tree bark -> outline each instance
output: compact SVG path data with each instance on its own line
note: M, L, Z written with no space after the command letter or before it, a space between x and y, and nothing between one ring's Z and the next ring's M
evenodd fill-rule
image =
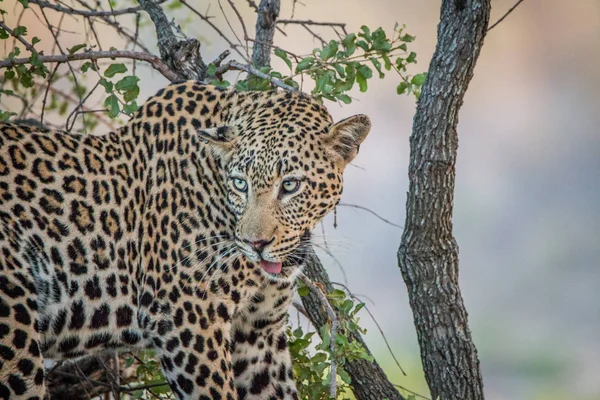
M253 48L252 60L254 65L257 67L270 66L272 46L276 24L280 9L280 0L261 0L257 10L256 35Z
M398 253L398 262L407 287L419 343L424 371L433 399L450 400L484 399L482 379L477 352L468 326L467 315L458 283L458 246L452 232L452 217L455 177L455 166L458 143L457 128L458 114L484 40L490 13L490 0L443 0L436 48L416 111L410 143L409 188L406 206L406 223Z
M357 400L380 400L384 399L393 400L404 400L404 397L400 394L396 388L388 379L384 372L376 361L357 360L347 362L344 368L351 378L351 386L354 394ZM327 273L323 267L319 259L312 250L309 254L303 271L308 278L312 281L321 285L327 293L332 291L333 287ZM328 317L319 299L314 293L310 292L308 296L302 297L302 301L311 321L315 327L319 327L327 323ZM362 345L369 354L371 354L359 333L353 333L348 339L356 341ZM344 315L338 315L339 318L344 318Z

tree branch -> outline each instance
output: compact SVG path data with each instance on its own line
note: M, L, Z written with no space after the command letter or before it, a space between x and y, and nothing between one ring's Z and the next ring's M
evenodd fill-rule
M38 56L39 60L43 63L59 63L71 61L86 60L95 60L109 58L120 58L133 59L149 63L152 67L158 71L166 78L171 81L176 81L181 78L175 73L155 55L143 52L136 52L124 50L112 50L110 51L87 52L77 53L70 55L60 55ZM4 61L0 61L0 69L13 67L17 65L30 64L29 58L19 58Z
M118 16L120 15L136 13L144 10L141 6L125 8L120 10L102 11L92 11L78 10L62 6L55 4L42 0L30 0L29 3L38 5L43 8L49 8L62 13L73 15L78 15L86 17L103 17ZM166 2L166 0L161 0L156 3L159 4Z
M196 9L191 6L186 0L181 0L179 1L191 11L204 21L214 30L218 33L220 37L224 39L229 45L233 49L243 58L247 61L246 56L238 49L238 45L235 44L212 22L209 20L214 17L212 17L201 13Z
M173 32L170 24L160 5L152 0L138 0L141 8L147 12L155 26L158 47L163 61L169 60L171 55L171 49L178 47L178 41Z
M36 51L33 46L28 42L20 35L16 35L12 29L7 26L1 21L0 22L0 28L4 29L7 32L17 40L23 44L27 50L33 53L36 52Z
M138 0L143 9L148 13L155 26L157 37L158 45L162 60L166 64L178 75L184 79L193 79L201 81L205 79L206 73L206 66L203 61L200 52L200 43L197 39L189 38L179 41L173 32L172 27L162 9L157 3L152 0Z
M420 348L423 368L433 399L454 400L484 400L482 377L476 350L468 324L468 318L458 281L458 246L452 231L452 219L458 139L457 131L458 115L486 34L490 12L490 0L443 0L441 10L436 49L429 66L429 71L418 102L410 140L409 187L406 203L406 220L398 255L398 263L406 284Z
M521 4L524 0L518 0L506 13L493 24L487 29L488 32L498 25Z
M308 25L325 26L329 26L333 27L335 26L339 27L343 29L346 27L346 23L328 22L322 22L310 20L299 20L285 19L281 19L277 21L277 24L293 24Z
M279 87L285 90L295 92L297 91L297 89L284 83L280 80L266 74L262 72L250 65L245 65L235 61L230 61L217 69L216 75L219 76L226 72L230 70L236 70L243 71L249 74L260 78L269 80L274 86Z
M261 0L257 10L258 16L256 26L256 35L253 48L252 61L255 67L270 66L271 48L273 41L275 28L280 9L280 0Z

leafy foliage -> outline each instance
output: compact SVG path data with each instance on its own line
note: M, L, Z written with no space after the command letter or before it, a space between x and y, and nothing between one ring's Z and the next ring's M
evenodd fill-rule
M288 326L288 341L293 362L294 375L298 385L300 399L307 400L324 400L329 399L329 387L331 379L331 365L334 360L337 366L338 395L337 400L349 400L351 391L350 386L351 379L344 369L345 364L349 361L361 359L372 361L371 355L363 348L361 344L348 338L355 332L363 334L367 332L359 325L358 313L364 307L364 303L355 303L353 299L349 298L344 291L336 289L327 295L330 303L340 317L339 322L340 326L334 338L330 336L331 328L330 322L319 328L320 342L314 331L305 332L300 325L294 329ZM298 290L299 296L307 296L309 292L308 288L300 283ZM335 352L333 355L330 346L331 340L335 340Z
M315 48L310 55L300 57L276 47L273 54L281 59L289 69L285 74L268 67L260 68L261 72L294 88L300 88L298 81L308 77L314 84L311 94L316 98L321 100L340 101L346 104L352 103L352 99L348 93L357 86L362 93L368 90L368 81L373 78L374 72L382 80L389 71L395 72L400 79L397 89L398 94L410 93L418 97L426 76L422 73L412 76L407 74L407 66L416 62L416 53L408 50L408 45L416 38L404 32L405 27L395 25L391 39L381 27L373 31L363 25L360 32L348 34L342 40L330 40L328 44L320 48ZM236 81L235 87L239 90L269 90L274 88L270 80L253 77ZM232 83L215 77L210 83L227 88ZM208 70L208 75L215 75L217 68L211 64Z

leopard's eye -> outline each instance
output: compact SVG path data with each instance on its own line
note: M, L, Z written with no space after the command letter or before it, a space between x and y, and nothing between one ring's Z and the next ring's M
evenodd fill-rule
M300 181L296 180L284 180L282 186L283 192L286 194L291 194L296 192L300 187Z
M236 190L240 192L246 192L248 188L248 185L246 181L242 179L238 178L233 178L233 185Z

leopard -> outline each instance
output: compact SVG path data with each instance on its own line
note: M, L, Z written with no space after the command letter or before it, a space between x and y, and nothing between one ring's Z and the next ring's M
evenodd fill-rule
M246 91L219 88L195 80L168 84L151 97L119 128L107 133L74 133L11 123L0 123L0 399L42 399L46 396L44 360L72 360L109 351L150 349L156 356L172 392L180 399L298 399L286 334L287 311L293 299L296 279L308 256L312 229L339 203L343 188L343 171L357 154L372 125L366 115L358 114L334 123L326 107L309 94L284 90Z

